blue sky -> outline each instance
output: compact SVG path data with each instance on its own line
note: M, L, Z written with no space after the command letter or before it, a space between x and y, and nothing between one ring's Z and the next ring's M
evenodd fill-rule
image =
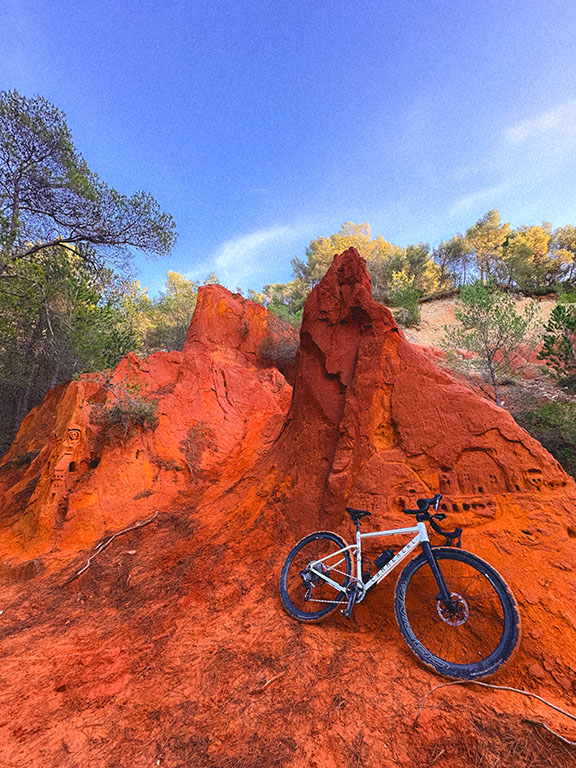
M576 5L572 0L485 0L480 2L445 0L290 0L94 0L3 0L0 6L0 88L45 96L65 112L76 144L90 165L106 182L127 194L142 188L152 193L176 219L180 239L171 257L156 261L136 258L137 277L155 294L169 268L200 280L213 270L232 290L290 279L292 257L302 257L311 238L335 233L345 221L370 222L373 231L400 245L424 241L435 243L465 229L492 207L515 226L548 220L555 226L576 222L576 59L574 52Z

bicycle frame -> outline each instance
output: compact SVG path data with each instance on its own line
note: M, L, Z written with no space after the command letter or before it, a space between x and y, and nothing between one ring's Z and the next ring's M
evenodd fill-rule
M404 509L404 514L412 516L407 526L384 530L361 532L362 519L371 513L366 510L345 507L356 530L348 544L339 533L322 530L308 534L295 544L287 555L280 576L280 596L283 607L291 617L305 623L318 621L338 610L349 621L357 605L402 562L394 594L394 610L401 634L410 648L423 663L443 676L463 680L471 680L493 674L510 658L520 639L520 618L515 600L506 583L493 567L476 555L461 549L461 527L446 531L437 523L448 516L438 510L441 495L436 493L432 499L417 499L417 509ZM396 536L392 548L368 540ZM430 533L429 527L446 541L436 545L436 537ZM369 559L363 556L363 550L369 550ZM375 551L381 550L381 554L374 558Z
M332 586L336 591L346 593L347 589L330 578L315 566L338 555L347 551L354 551L356 559L356 583L362 585L362 592L357 601L361 601L366 592L381 581L398 565L420 544L431 566L442 596L449 598L449 593L441 573L432 554L425 522L417 522L416 526L412 527L365 533L361 533L357 525L356 542L310 564L310 570L316 575ZM416 535L376 573L368 582L364 583L362 579L362 539L415 533Z

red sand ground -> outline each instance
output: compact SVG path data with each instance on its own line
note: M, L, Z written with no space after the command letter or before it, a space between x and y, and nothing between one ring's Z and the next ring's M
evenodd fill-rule
M441 688L430 696L415 728L414 723L422 697L442 680L419 665L403 642L392 615L393 578L369 595L349 622L338 614L317 625L299 625L281 611L277 585L283 559L299 536L321 527L351 535L342 511L346 503L374 512L366 529L404 525L401 509L419 496L443 492L450 523L465 526L464 545L496 566L518 597L523 623L523 641L513 660L489 682L530 690L568 710L575 699L576 486L550 455L502 410L437 368L424 351L408 343L385 308L373 301L363 259L352 249L338 257L306 304L293 390L270 360L270 323L265 309L214 285L203 289L183 352L159 353L144 361L129 355L113 373L113 381L134 381L159 402L157 429L107 436L93 416L115 398L96 376L54 389L28 417L0 468L1 550L0 631L2 662L0 693L0 766L149 766L234 768L376 766L568 766L576 752L537 723L575 740L576 722L534 700L507 692L462 685ZM70 581L104 537L151 516L159 513L147 526L118 536L81 575Z

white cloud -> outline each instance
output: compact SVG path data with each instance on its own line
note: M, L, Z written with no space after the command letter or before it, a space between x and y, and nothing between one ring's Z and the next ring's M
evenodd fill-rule
M472 213L482 214L485 210L498 207L501 203L499 198L513 190L517 193L512 206L517 210L537 210L546 211L556 174L563 173L573 164L576 151L576 100L566 102L546 111L515 123L500 131L496 142L484 157L469 165L460 168L454 175L455 181L465 183L476 175L478 179L477 189L473 188L454 202L449 211L450 216Z
M290 227L282 226L265 230L261 230L226 241L217 251L213 260L213 269L221 280L230 285L241 283L255 271L255 262L266 247L289 239L295 235Z
M493 186L489 188L476 191L461 197L454 202L449 212L449 216L455 216L472 210L482 204L486 204L494 208L496 199L505 193L509 191L512 186L508 181L499 185Z
M210 273L214 272L221 283L233 289L237 287L248 287L253 279L267 271L266 267L275 261L277 251L291 242L300 238L308 232L310 226L296 225L292 226L284 225L256 231L235 237L224 242L207 261L187 273L187 277L191 279L203 279Z
M537 116L519 122L509 127L504 134L506 141L512 144L519 144L529 139L552 135L561 136L572 136L576 134L576 102L572 101L558 106Z

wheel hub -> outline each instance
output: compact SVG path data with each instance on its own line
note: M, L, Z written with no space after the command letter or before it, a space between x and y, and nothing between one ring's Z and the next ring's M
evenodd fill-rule
M309 566L299 572L305 589L305 599L307 602L310 598L312 588L320 586L322 581L318 573L311 571ZM322 563L318 563L315 567L317 571L325 575L329 574L329 569Z
M453 626L459 626L463 624L467 621L469 614L469 608L465 599L457 593L451 593L449 605L440 599L437 602L437 611L439 615L444 622Z

